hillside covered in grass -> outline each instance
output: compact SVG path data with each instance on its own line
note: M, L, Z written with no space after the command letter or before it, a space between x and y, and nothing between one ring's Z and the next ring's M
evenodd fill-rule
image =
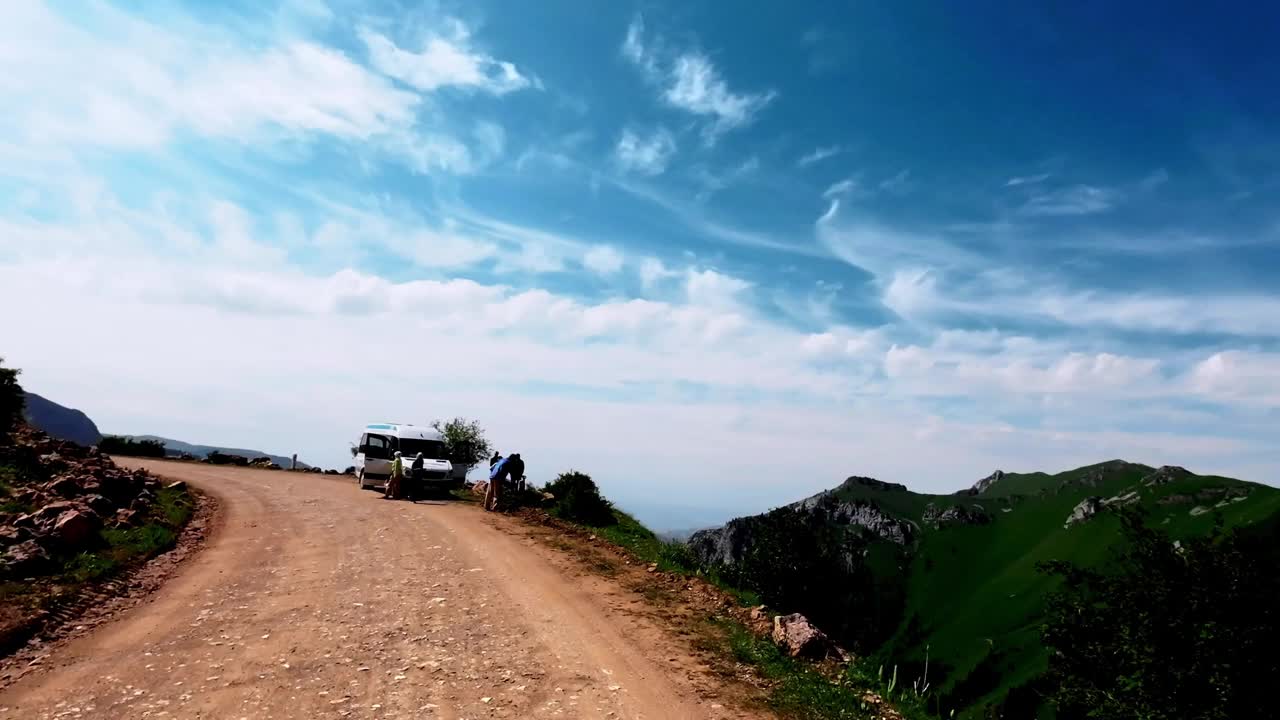
M907 677L928 679L938 707L979 718L985 708L998 708L1032 718L1039 704L1049 654L1040 640L1047 597L1062 581L1040 570L1042 562L1064 561L1085 567L1100 566L1123 540L1119 511L1140 510L1147 524L1175 539L1205 536L1216 527L1263 526L1280 518L1280 490L1224 477L1199 476L1177 467L1157 468L1116 460L1058 473L995 473L967 490L949 495L919 495L900 485L854 476L834 489L760 516L736 519L722 528L696 533L689 546L700 563L757 592L779 610L803 612L859 652L900 667Z

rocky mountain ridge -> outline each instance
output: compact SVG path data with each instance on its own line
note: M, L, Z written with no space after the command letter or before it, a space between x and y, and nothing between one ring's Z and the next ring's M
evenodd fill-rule
M1178 538L1210 532L1218 515L1227 527L1280 520L1280 492L1276 488L1214 476L1200 476L1178 466L1151 467L1119 459L1058 473L1011 473L998 470L951 495L921 495L899 484L854 475L833 488L759 515L735 519L721 527L697 532L689 540L690 551L707 570L749 585L780 612L800 612L856 653L876 652L908 666L929 654L938 690L952 707L998 707L1011 691L1027 697L1044 660L1036 628L1047 588L1038 565L1051 559L1093 564L1104 561L1119 538L1118 511L1131 509L1146 513L1149 522Z
M82 411L64 406L31 392L25 392L24 418L29 425L48 434L53 438L77 443L86 446L94 445L101 440L102 435L94 422Z

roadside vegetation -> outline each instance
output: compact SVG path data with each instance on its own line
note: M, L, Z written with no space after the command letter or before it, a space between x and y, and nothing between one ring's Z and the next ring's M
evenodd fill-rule
M97 443L100 451L112 455L158 458L166 458L166 449L164 444L157 440L139 439L110 435L106 435Z
M933 717L923 712L923 703L908 695L908 691L851 665L822 668L809 661L788 657L778 646L730 615L718 614L700 618L697 645L721 658L723 662L748 667L766 685L764 703L784 717L808 720L846 720L893 717L921 720ZM633 517L611 505L588 474L571 470L561 474L542 489L553 499L542 499L541 508L553 517L566 521L626 552L641 565L646 565L654 571L703 580L744 609L759 605L759 594L744 590L701 568L685 543L664 540ZM670 598L661 591L643 593L654 603L670 602ZM894 693L902 702L885 703L881 698Z
M1052 651L1044 690L1062 718L1140 718L1149 720L1255 718L1271 716L1277 708L1273 683L1280 675L1280 579L1275 529L1215 531L1208 535L1176 541L1160 530L1148 527L1139 512L1122 515L1126 542L1101 571L1067 563L1045 563L1044 571L1062 580L1062 587L1051 595L1042 631L1044 644Z
M99 531L100 542L96 549L81 552L63 561L63 574L72 581L81 583L104 579L172 547L182 529L194 512L194 498L186 488L162 488L157 491L155 501L148 510L142 524L129 528L105 528Z
M12 430L22 418L25 405L25 397L22 389L17 380L20 369L3 367L3 358L0 358L0 442L5 441Z

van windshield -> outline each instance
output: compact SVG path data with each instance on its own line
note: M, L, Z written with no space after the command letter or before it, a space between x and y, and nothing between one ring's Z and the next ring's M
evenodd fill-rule
M399 440L399 450L405 458L413 458L419 451L428 459L446 459L446 454L443 441L404 438Z

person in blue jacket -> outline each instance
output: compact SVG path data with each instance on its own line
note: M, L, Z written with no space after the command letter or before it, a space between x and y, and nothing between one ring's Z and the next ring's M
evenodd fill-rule
M503 486L504 480L510 481L512 489L517 489L522 480L525 467L519 453L513 453L507 457L498 460L491 468L488 486L486 492L484 506L486 510L493 511L497 510L501 502L502 494L507 490Z
M495 453L495 461L491 461L491 467L484 502L484 510L493 511L497 510L501 494L501 482L509 458L502 458Z

